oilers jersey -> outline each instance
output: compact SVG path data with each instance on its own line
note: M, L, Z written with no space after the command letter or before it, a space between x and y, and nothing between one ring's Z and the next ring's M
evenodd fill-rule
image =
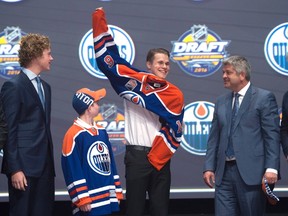
M181 141L182 133L182 124L184 112L184 97L182 92L176 86L169 82L161 79L154 75L134 68L124 59L120 57L118 50L113 38L109 33L104 11L103 9L97 9L92 16L93 35L95 55L98 68L106 75L117 94L123 98L148 110L158 115L165 122L153 141L152 148L148 155L149 162L157 169L160 170L173 155L179 146Z
M80 215L80 206L89 203L91 204L92 210L86 213L87 216L106 215L119 210L118 200L123 199L122 189L116 167L110 142L106 130L95 124L93 128L80 119L78 118L65 134L63 142L61 162L63 172L69 195L73 205L73 215Z

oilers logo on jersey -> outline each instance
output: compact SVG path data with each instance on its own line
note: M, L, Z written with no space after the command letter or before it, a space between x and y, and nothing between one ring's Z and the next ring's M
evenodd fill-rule
M107 146L104 142L100 141L97 141L91 145L88 151L87 156L88 163L92 170L93 170L99 174L104 175L110 175L111 173L110 158L109 151Z
M145 101L140 95L135 92L129 91L125 91L121 93L120 92L119 96L124 98L132 102L137 105L141 106L141 107L145 108Z

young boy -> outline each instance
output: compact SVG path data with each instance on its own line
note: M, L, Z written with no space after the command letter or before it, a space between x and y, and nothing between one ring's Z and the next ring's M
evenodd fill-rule
M73 206L73 215L80 215L90 216L101 215L107 215L119 210L119 200L123 199L122 190L117 172L111 145L106 130L94 122L93 118L98 115L100 107L98 103L101 98L105 97L106 91L104 88L96 91L92 91L86 88L82 88L76 92L73 98L72 104L79 116L68 130L65 135L62 148L62 168L67 187Z

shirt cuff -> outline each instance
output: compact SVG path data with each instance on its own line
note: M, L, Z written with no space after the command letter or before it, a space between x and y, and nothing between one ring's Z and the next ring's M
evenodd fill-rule
M271 168L267 168L266 171L266 172L270 172L274 173L278 175L278 171L275 169Z

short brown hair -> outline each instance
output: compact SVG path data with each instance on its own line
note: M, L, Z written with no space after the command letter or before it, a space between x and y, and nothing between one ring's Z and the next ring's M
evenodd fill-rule
M163 48L152 48L154 49L150 49L147 54L146 58L146 62L153 62L155 54L160 53L164 54L168 56L170 59L170 55L169 51Z

